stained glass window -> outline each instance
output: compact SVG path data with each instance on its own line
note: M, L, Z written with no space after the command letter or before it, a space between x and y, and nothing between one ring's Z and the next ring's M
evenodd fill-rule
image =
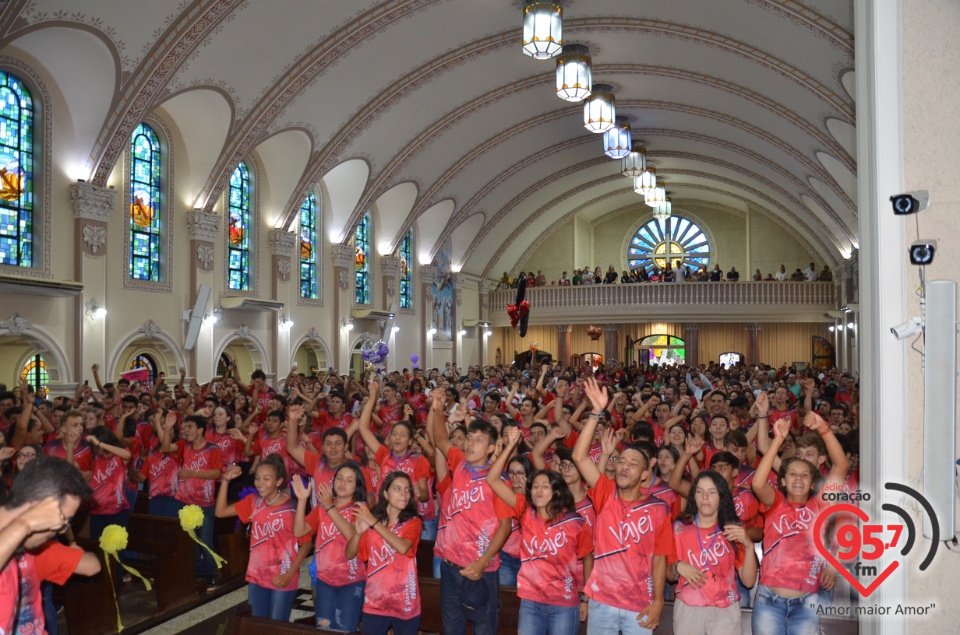
M361 304L370 304L369 268L370 246L371 218L369 210L364 215L355 232L355 281L356 303Z
M157 364L151 356L146 354L139 354L131 362L127 370L132 370L145 369L149 372L151 385L155 385L158 372Z
M249 170L242 160L230 178L228 200L228 289L250 291L250 201L251 187Z
M47 387L49 383L49 375L47 371L45 362L40 354L36 354L26 362L22 370L21 377L27 381L33 387L36 392Z
M637 344L638 349L648 351L645 356L641 351L640 362L644 364L675 365L683 365L685 358L685 342L680 338L668 335L651 335L641 339Z
M400 305L402 309L413 309L413 296L412 273L413 262L412 258L413 250L413 229L411 228L407 233L401 243L399 252L401 261L400 266Z
M630 270L646 269L649 273L655 269L665 270L668 261L676 270L678 261L690 272L696 271L701 267L710 264L711 248L704 232L694 222L679 216L672 216L664 220L653 219L641 226L633 236L627 249L627 259Z
M315 248L317 241L316 214L316 199L314 193L310 192L304 201L300 210L300 293L302 298L311 299L318 299L317 284L317 256Z
M27 267L33 267L33 215L34 207L33 184L33 158L34 108L30 94L21 82L8 73L0 72L0 264Z
M160 204L161 154L159 139L155 133L147 124L141 123L133 133L131 145L130 202L130 275L131 279L160 282L161 211Z

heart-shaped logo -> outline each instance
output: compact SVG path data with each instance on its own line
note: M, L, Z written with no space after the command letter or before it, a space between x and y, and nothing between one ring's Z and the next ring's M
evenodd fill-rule
M845 512L855 515L865 523L869 521L869 517L864 511L853 505L840 503L826 508L818 517L814 526L814 541L818 550L824 557L863 597L867 597L894 571L899 567L899 561L894 561L883 570L873 581L869 586L865 587L845 568L839 559L826 548L822 541L821 530L826 519L836 513Z

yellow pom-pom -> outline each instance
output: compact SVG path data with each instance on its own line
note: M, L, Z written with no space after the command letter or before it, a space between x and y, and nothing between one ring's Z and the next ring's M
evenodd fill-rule
M128 533L126 529L118 525L109 525L104 530L100 538L99 543L101 548L105 553L116 554L120 551L126 549L128 542Z
M203 512L199 506L195 505L187 505L179 510L179 517L182 528L187 531L199 528L203 525L204 517Z

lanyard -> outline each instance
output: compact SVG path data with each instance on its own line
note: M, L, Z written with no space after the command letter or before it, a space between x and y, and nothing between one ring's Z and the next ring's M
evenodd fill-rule
M719 526L718 526L716 531L712 535L713 537L708 545L704 547L698 522L698 514L696 514L694 520L694 526L696 527L698 540L703 554L706 554L714 545L721 534Z

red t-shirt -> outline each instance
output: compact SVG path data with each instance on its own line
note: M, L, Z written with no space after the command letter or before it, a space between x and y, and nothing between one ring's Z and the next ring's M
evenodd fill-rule
M110 515L129 508L129 503L125 494L126 469L124 461L118 456L112 454L105 456L95 456L90 484L93 490L91 514L99 515Z
M177 475L179 468L176 458L170 453L154 452L149 455L140 468L140 474L148 479L150 499L160 495L171 496L176 496L178 482Z
M507 539L501 550L504 553L519 560L521 556L521 542L522 538L520 522L516 518L511 518L511 529Z
M134 436L139 442L139 446L142 448L147 448L148 452L152 451L159 446L159 438L157 437L153 428L148 422L141 422L136 425Z
M800 432L800 428L801 428L796 409L780 410L775 409L769 412L769 419L768 419L771 431L774 423L781 418L789 418L791 423L791 429L795 434Z
M220 450L216 445L208 443L198 451L182 439L177 441L177 458L182 470L205 471L214 470L221 471L222 465ZM214 504L214 492L216 479L195 478L178 479L176 498L183 503L197 505L201 507L208 507Z
M286 448L286 435L281 432L276 438L270 438L265 428L259 434L252 444L251 449L253 456L259 456L261 460L265 459L271 454L278 454L283 458L285 467L288 474L295 474L294 465L299 469L299 465L288 454Z
M398 399L396 403L392 405L382 402L377 409L377 415L381 421L381 425L378 431L381 436L385 439L390 435L395 424L403 418L403 405L402 401Z
M41 634L47 633L40 586L41 581L49 581L62 586L75 571L84 553L81 549L68 547L51 540L33 552L24 552L11 558L0 572L0 633L12 635Z
M232 438L228 433L220 433L211 425L206 430L205 437L208 442L214 444L220 449L221 455L221 461L224 471L230 466L245 460L244 452L244 443L237 439Z
M473 469L466 462L464 453L456 447L451 447L447 454L451 482L449 491L443 496L441 504L441 529L438 533L435 549L436 555L458 566L467 566L482 556L488 548L499 526L499 520L513 517L513 511L497 496L493 493L486 481L488 467ZM497 553L484 572L496 571L499 567L500 559Z
M689 584L685 578L681 577L677 585L677 598L688 606L725 608L740 601L740 596L737 583L737 570L744 564L744 545L730 543L723 535L721 529L715 524L708 528L698 528L695 523L687 524L678 521L673 523L673 529L677 558L706 573L705 585L698 589Z
M410 451L398 457L385 445L381 445L375 456L375 460L381 469L381 476L384 477L394 471L400 471L411 476L414 482L424 479L429 479L431 470L429 462L420 454Z
M298 541L294 535L293 529L296 512L296 505L290 497L282 504L271 506L266 505L264 499L254 493L238 501L234 506L241 523L250 524L250 556L245 578L248 582L270 589L284 591L296 590L299 580L299 575L293 575L286 587L276 587L273 582L274 578L290 571L296 559L298 551Z
M410 406L414 409L417 425L422 426L425 424L429 411L427 396L423 393L414 393L404 392L405 399Z
M759 502L752 491L744 488L734 488L733 494L733 498L736 511L738 517L745 528L763 527L763 519L760 513L760 506Z
M345 549L347 542L326 511L319 505L314 507L305 519L311 530L311 535L316 535L315 544L316 578L329 586L340 587L366 580L366 565L356 557L347 561L345 557ZM351 524L355 521L354 503L338 508L340 514Z
M517 494L514 512L521 525L521 565L517 580L519 598L555 606L577 606L579 602L579 587L576 572L576 563L581 562L583 557L593 551L593 542L590 530L583 518L573 511L568 512L548 523L532 507L528 506L525 496Z
M818 592L820 587L820 575L826 565L825 560L815 547L813 537L813 528L821 508L821 500L812 495L804 505L787 501L780 491L776 490L774 503L764 513L763 557L760 572L760 584L810 593Z
M595 558L593 571L585 589L587 595L598 602L624 610L639 612L651 604L654 598L652 567L654 555L666 555L668 564L676 559L674 543L671 535L670 510L667 504L655 497L627 502L620 499L615 482L605 475L601 475L589 493L597 512L595 531Z
M86 442L82 441L77 444L74 450L74 458L79 469L84 472L91 472L93 463L93 454L90 446ZM66 460L66 451L61 438L48 443L43 446L43 450L46 455Z
M261 413L256 417L255 421L262 425L265 421L268 414L268 404L277 393L268 387L267 389L262 392L258 393L256 404L251 408L254 409L259 405L261 409ZM252 401L255 390L254 386L249 386L248 395Z
M353 416L348 412L342 413L340 417L335 418L326 410L321 410L318 415L314 420L315 427L322 433L333 427L338 427L345 430L353 423Z
M365 587L363 612L402 619L410 619L420 615L421 609L416 555L423 523L417 518L412 518L401 524L397 524L390 528L393 533L412 543L406 554L401 555L374 529L367 530L360 538L357 558L367 564L367 582Z
M306 473L314 480L314 506L319 496L319 485L324 484L332 488L335 475L340 466L331 469L325 456L307 451L304 455L304 466ZM374 471L360 464L354 460L353 462L360 468L363 475L368 493L375 493L377 489L370 489L379 483L379 472L374 479Z

